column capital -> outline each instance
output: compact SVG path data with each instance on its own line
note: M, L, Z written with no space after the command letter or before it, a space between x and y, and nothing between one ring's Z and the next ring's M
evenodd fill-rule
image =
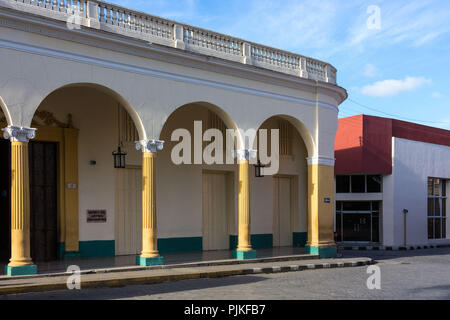
M237 150L233 151L233 157L238 159L238 161L242 161L245 160L249 161L252 158L256 158L257 156L257 150L251 149L239 149L241 150Z
M136 149L141 151L145 153L152 152L150 153L155 153L159 150L163 150L164 141L152 139L147 139L149 140L141 140L136 142Z
M322 157L318 156L320 157L308 157L307 160L308 165L319 165L334 166L335 164L335 158Z
M8 139L12 142L29 142L29 140L35 138L36 133L35 133L37 129L36 128L32 128L15 126L9 126L1 130L3 130L3 138Z

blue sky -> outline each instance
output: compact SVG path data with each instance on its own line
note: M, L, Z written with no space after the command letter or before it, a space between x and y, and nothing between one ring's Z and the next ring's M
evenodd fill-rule
M338 84L347 89L350 98L340 106L340 117L364 113L413 121L428 125L450 129L450 0L394 1L356 1L334 0L309 1L291 0L274 1L260 0L109 0L114 3L156 15L305 55L332 63L338 70ZM373 20L375 11L370 6L379 7L380 20ZM368 28L368 22L380 21L379 28Z

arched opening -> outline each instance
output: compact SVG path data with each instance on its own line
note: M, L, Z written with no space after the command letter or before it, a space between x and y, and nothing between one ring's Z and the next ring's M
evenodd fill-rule
M230 244L236 235L236 189L237 170L235 165L226 163L226 156L221 157L222 162L218 161L209 165L202 155L216 139L211 137L211 141L203 141L203 135L209 129L215 129L225 137L225 129L237 129L236 124L225 112L215 105L203 102L188 104L178 108L169 116L162 129L160 139L165 141L163 150L158 152L156 163L157 172L156 181L157 189L158 241L158 248L161 254L172 252L208 251L230 249ZM212 155L218 155L221 151L225 151L226 143L224 138L223 145L216 148ZM180 148L184 144L186 148Z
M251 183L252 233L252 245L257 248L259 241L267 246L280 247L305 247L307 235L308 187L308 175L307 158L314 148L310 134L300 121L289 116L281 115L276 115L264 121L258 129L267 129L267 141L258 140L254 147L258 150L258 157L265 165L262 144L266 142L268 153L273 161L277 160L274 156L276 150L272 148L272 138L276 138L272 130L278 130L278 143L279 147L278 170L272 169L270 173L260 177L252 176ZM269 166L276 167L273 162Z
M90 257L113 256L117 254L132 254L131 262L140 250L141 238L141 198L142 181L141 166L141 152L136 150L134 141L146 138L145 130L139 117L126 100L112 90L98 85L81 83L64 86L50 93L38 106L32 119L30 126L37 129L36 138L29 142L31 250L32 260L39 263L65 257ZM117 150L119 145L126 154L126 167L119 169L114 167L113 151Z

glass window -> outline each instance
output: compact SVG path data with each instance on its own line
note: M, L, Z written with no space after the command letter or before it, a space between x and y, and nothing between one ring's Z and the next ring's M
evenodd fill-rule
M428 195L433 195L433 180L432 178L428 178Z
M433 219L429 218L428 221L428 239L433 239L434 235L433 230Z
M442 220L442 238L446 238L446 220L444 217Z
M379 207L380 203L377 201L373 201L372 204L372 211L379 211Z
M355 175L351 176L351 192L354 193L364 193L365 191L365 176L363 175Z
M434 181L434 188L433 195L438 196L440 196L441 192L440 193L441 184L441 180L439 179L433 179Z
M339 193L349 193L350 191L350 176L346 175L337 175L336 178L336 192Z
M428 216L433 216L434 214L434 199L432 198L428 198Z
M368 175L367 178L367 192L375 192L373 193L381 192L381 187L382 177L378 175Z
M370 211L370 202L361 202L353 201L351 202L344 202L343 205L343 211Z
M446 186L447 180L443 180L438 178L428 178L428 238L431 239L441 239L446 237L446 203L447 199L446 194Z

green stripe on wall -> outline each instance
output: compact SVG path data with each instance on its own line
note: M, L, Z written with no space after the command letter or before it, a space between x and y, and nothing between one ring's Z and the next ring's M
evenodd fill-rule
M251 244L253 249L273 248L273 235L271 234L252 234L251 237ZM238 239L237 235L230 235L230 241L229 239L230 246L230 250L233 250L237 248L238 240Z
M160 254L171 253L194 252L203 251L202 242L202 237L186 237L182 238L170 238L158 239L158 249Z
M296 247L304 247L306 246L307 238L307 232L294 232L293 235L293 246Z
M97 240L95 241L79 241L79 250L81 257L108 257L115 256L115 240Z

